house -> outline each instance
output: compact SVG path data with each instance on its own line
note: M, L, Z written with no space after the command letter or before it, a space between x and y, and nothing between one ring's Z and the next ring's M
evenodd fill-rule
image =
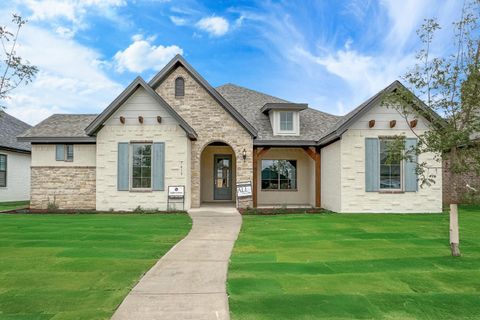
M31 126L25 123L1 110L0 111L0 202L15 201L22 201L29 200L30 196L30 160L31 158L30 143L17 141L17 136L28 130Z
M442 206L441 163L437 163L432 154L420 155L419 161L425 161L439 171L437 184L428 188L419 188L414 162L385 163L385 153L391 136L406 135L408 145L417 142L404 118L397 111L383 107L379 93L345 116L339 117L310 108L304 103L295 103L231 84L213 88L182 56L177 55L148 83L138 76L101 114L53 115L19 137L19 141L32 142L32 179L31 208L44 210L50 202L63 209L130 210L137 207L167 209L167 186L185 186L185 208L198 207L203 203L236 201L236 182L252 181L253 198L237 199L240 207L304 206L319 207L339 212L441 212ZM434 114L421 103L411 107L424 109L426 117L414 121L418 130L428 130L428 115ZM391 91L402 85L395 81L384 90Z

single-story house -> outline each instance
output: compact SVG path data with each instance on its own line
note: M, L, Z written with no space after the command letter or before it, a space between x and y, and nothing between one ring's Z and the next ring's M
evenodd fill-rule
M411 108L421 108L426 116L409 123L395 110L382 106L382 91L345 116L340 117L310 108L306 103L295 103L232 84L213 88L182 56L178 55L147 83L138 76L101 114L58 114L51 116L19 137L19 141L32 142L32 177L31 208L45 210L50 202L62 209L132 210L138 207L165 210L168 202L167 186L185 186L185 208L198 207L204 203L237 201L240 207L306 206L323 208L338 212L440 212L442 208L441 163L437 163L433 154L421 154L419 160L438 170L437 183L429 188L420 188L415 171L415 163L406 161L390 164L385 158L390 137L404 134L408 145L416 143L416 137L410 129L414 124L418 133L429 128L428 116L437 116L421 102ZM252 182L253 197L236 199L236 182ZM384 90L392 91L403 85L397 80Z
M30 143L17 141L17 136L28 130L31 126L25 123L1 110L0 111L0 202L17 201L25 201L30 199L30 168L31 150Z

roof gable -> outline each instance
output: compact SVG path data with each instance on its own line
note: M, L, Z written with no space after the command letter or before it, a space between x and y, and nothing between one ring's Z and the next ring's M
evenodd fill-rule
M385 94L392 93L399 89L407 91L412 94L414 100L413 107L429 121L443 121L440 116L425 104L422 100L417 97L399 81L397 80L364 102L356 108L341 118L319 141L319 145L325 145L341 137L341 136L351 125L375 106L382 101Z
M161 83L173 72L178 65L181 65L190 75L197 82L209 93L211 97L225 109L247 132L255 138L257 135L257 131L244 117L240 112L236 109L220 94L180 55L176 55L162 70L149 81L149 86L155 91Z
M0 110L0 148L16 150L24 152L29 152L31 149L30 143L20 142L17 140L17 136L23 133L32 127L31 126L16 118L10 115L5 112Z
M88 135L93 135L101 129L106 120L110 118L120 106L128 100L136 91L140 86L152 97L178 122L180 126L187 134L189 138L193 140L197 139L197 135L193 128L162 98L140 77L137 77L110 105L87 126L85 130Z

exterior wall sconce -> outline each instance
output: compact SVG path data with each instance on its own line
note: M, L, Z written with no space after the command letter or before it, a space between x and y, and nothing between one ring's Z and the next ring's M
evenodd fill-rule
M125 117L121 116L120 116L119 120L120 118L120 123L123 124L125 124Z
M144 120L143 116L139 116L138 119L139 123L143 124Z
M247 155L247 151L246 153L245 147L242 152L242 157L245 162Z

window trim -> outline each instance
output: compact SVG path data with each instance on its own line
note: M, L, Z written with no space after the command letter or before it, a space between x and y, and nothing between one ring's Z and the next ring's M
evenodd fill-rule
M153 142L149 141L131 141L129 144L129 154L130 152L129 159L129 169L130 173L129 174L129 178L130 192L149 192L153 191L153 168L152 164L153 156ZM134 153L133 151L134 145L150 145L150 187L146 188L139 188L133 187L133 162Z
M283 111L279 111L278 114L279 114L278 119L278 132L281 133L296 133L295 122L295 114L293 111L289 110L285 110ZM280 127L282 127L282 114L291 114L291 119L292 129L290 130L284 130Z
M0 154L0 157L4 156L5 158L5 170L0 171L1 172L5 172L5 185L0 185L0 188L7 188L8 182L7 180L8 176L8 155L6 154Z
M55 144L55 161L72 162L74 161L75 155L75 149L74 144L70 143L71 144ZM63 159L59 160L56 159L57 146L59 145L63 145L64 150L63 151ZM68 146L71 146L72 148L72 158L70 159L68 159L68 150L67 152Z
M261 166L260 175L260 180L259 178L260 184L260 190L263 192L297 192L298 190L298 160L296 159L260 159L260 168ZM295 188L291 189L281 189L280 186L280 176L278 176L278 188L276 189L264 189L262 186L262 180L263 182L262 175L263 167L262 162L265 161L295 161Z
M403 193L405 184L404 179L404 160L402 159L399 164L400 170L400 188L382 188L381 185L381 165L382 167L381 158L381 150L382 140L391 140L395 139L395 137L389 136L379 136L378 139L379 140L378 145L378 155L379 159L378 164L378 171L379 177L378 192L381 193Z
M179 77L175 78L174 85L174 90L175 98L181 98L185 96L185 79L181 76L177 76ZM177 92L177 81L178 81L181 80L182 82L181 94L177 94L180 92Z

